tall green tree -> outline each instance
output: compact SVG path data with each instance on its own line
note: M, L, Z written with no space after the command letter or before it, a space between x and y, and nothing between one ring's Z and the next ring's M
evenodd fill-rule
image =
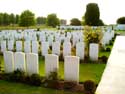
M33 14L30 10L26 10L22 12L20 16L20 18L19 25L22 26L28 27L31 26L35 25L35 17L34 12Z
M100 13L98 5L95 3L89 3L86 8L85 17L85 21L86 25L94 26L98 26L99 24Z
M12 12L9 17L10 22L8 23L12 24L15 24L15 16Z
M38 17L36 18L37 24L41 25L42 24L46 24L46 18L44 17Z
M49 26L51 26L55 28L56 26L60 24L59 18L57 18L56 14L49 14L47 17L46 24Z
M125 24L125 17L121 17L117 19L117 24Z
M9 25L10 23L10 21L9 14L5 13L3 15L3 25Z
M15 24L19 24L19 15L17 13L15 16Z
M0 25L3 25L3 13L0 13Z
M81 25L81 21L77 18L72 18L70 21L70 25L76 26L80 26Z

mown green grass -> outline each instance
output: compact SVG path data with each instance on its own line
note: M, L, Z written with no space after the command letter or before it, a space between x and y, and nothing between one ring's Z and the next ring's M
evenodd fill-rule
M82 94L84 93L72 92L61 90L56 90L48 88L39 87L31 86L25 84L8 82L6 81L0 80L0 94Z

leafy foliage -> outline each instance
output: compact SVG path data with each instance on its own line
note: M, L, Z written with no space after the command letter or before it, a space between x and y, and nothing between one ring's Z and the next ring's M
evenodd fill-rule
M46 24L46 18L44 17L38 17L36 18L37 24L41 25L42 24Z
M100 42L102 38L103 34L100 28L93 29L90 27L86 26L84 32L84 42L85 40L86 44L93 43L100 43Z
M22 71L18 69L14 71L15 72L5 74L5 79L9 81L18 82L24 82L25 80L25 73Z
M79 19L75 18L74 18L70 20L70 25L76 26L80 26L81 25L81 21Z
M57 14L49 14L47 17L46 24L49 26L55 27L60 24L58 23L60 22L56 15Z
M93 81L89 80L88 80L84 82L84 86L85 94L94 94L96 87L95 83Z
M89 3L86 8L85 17L84 16L85 20L85 24L91 26L96 26L103 25L102 19L101 21L100 18L100 13L98 5L95 3ZM83 20L84 20L84 19L83 18Z
M117 24L125 24L125 17L121 17L117 19Z
M31 11L27 10L26 10L22 12L20 16L20 18L19 25L22 26L28 27L29 26L35 25L35 16Z
M39 86L41 85L41 79L40 75L36 74L32 74L30 77L29 82L30 85ZM28 80L27 79L27 81L28 81Z

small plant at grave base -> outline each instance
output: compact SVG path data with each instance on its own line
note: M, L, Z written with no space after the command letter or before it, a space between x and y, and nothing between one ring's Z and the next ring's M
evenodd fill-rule
M106 49L106 52L110 52L111 50L108 46Z
M107 63L108 58L106 57L108 56L101 56L100 58L103 63Z
M57 89L63 89L63 84L59 79L59 77L56 71L53 72L52 71L48 77L46 77L45 83L44 81L44 86L47 87Z
M24 72L18 69L14 71L15 72L5 74L5 79L9 81L18 82L24 82L25 81L25 77L26 77Z
M112 39L109 44L109 45L113 45Z
M90 80L86 80L88 81L85 81L83 85L84 85L84 93L87 94L94 94L96 89L96 84L92 81Z
M4 78L3 77L3 72L5 71L2 70L1 61L0 63L0 79Z
M40 86L42 83L42 79L45 79L43 78L38 74L31 74L33 75L29 76L29 83L28 84L35 86ZM27 80L28 82L28 78L27 76Z

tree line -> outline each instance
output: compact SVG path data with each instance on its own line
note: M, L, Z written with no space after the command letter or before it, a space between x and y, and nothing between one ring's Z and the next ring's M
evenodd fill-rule
M0 13L0 26L14 25L23 26L27 27L37 25L45 25L55 27L59 25L66 25L66 20L64 19L59 19L56 14L53 13L48 15L47 17L42 17L42 16L35 18L35 14L31 11L30 10L26 10L22 12L21 15L10 13L12 14L4 13ZM70 21L70 25L78 26L81 25L98 26L103 26L104 24L102 19L100 19L100 12L98 4L94 3L89 3L88 5L87 3L86 10L86 11L82 18L82 20L80 20L77 18L72 18ZM125 17L122 17L118 19L117 22L117 23L121 23L121 24L125 23Z
M28 28L28 26L41 25L45 25L55 27L58 25L62 24L61 23L65 25L66 25L66 20L64 19L59 19L56 14L52 13L53 14L50 14L46 17L38 16L40 17L35 18L35 14L33 13L29 10L26 10L22 12L21 15L10 13L12 14L4 13L0 13L0 26L15 25L23 26L27 26ZM81 21L80 20L76 18L72 18L70 22L71 25L81 25Z

